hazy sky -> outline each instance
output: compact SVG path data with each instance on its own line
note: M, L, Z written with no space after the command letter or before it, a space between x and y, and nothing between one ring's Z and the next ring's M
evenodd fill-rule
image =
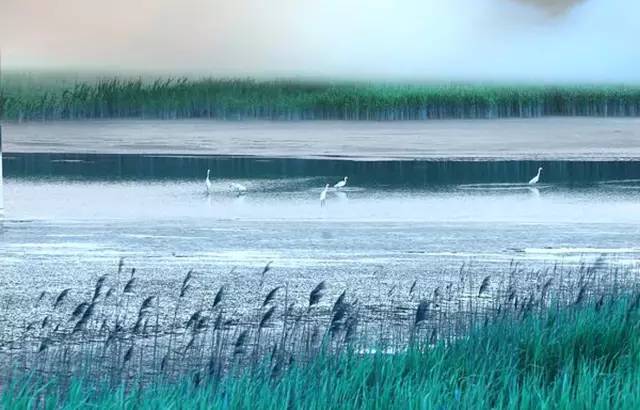
M79 67L108 70L126 69L139 70L197 72L229 76L322 76L348 78L381 77L385 78L541 80L564 81L640 81L640 48L636 45L640 34L640 0L328 0L318 1L294 0L0 0L0 40L4 67Z

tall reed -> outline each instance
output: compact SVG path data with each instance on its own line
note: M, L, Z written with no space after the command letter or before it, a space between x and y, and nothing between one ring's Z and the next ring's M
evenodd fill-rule
M419 120L453 118L526 118L548 116L640 116L640 87L629 85L517 85L450 83L416 84L387 83L311 82L288 80L259 81L247 79L185 78L156 78L116 76L82 76L71 74L31 74L7 73L0 95L1 111L6 119L21 121L117 118L171 119L186 118L200 118L230 120L252 119L273 120Z
M6 410L29 408L77 408L87 406L109 409L199 408L264 409L310 408L319 409L541 409L637 409L640 405L637 381L640 376L640 364L637 359L640 354L640 293L626 291L622 296L605 295L605 303L598 309L591 298L583 299L583 306L545 307L531 315L497 315L488 323L471 328L465 337L431 343L420 339L391 355L384 351L368 352L353 348L333 352L325 348L307 362L288 361L285 368L268 356L252 368L238 369L224 375L211 376L209 365L194 369L175 380L158 379L151 383L131 385L119 383L109 389L84 374L67 382L59 378L42 379L40 375L17 376L5 382L0 391L0 406ZM248 330L243 330L233 344L240 356L249 337ZM131 361L135 353L130 347L122 360ZM425 316L418 310L413 321L418 324Z

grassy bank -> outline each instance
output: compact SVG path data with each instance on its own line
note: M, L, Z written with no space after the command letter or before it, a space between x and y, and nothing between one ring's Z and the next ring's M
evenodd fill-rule
M336 354L320 354L310 363L293 364L281 373L267 365L218 379L209 378L204 372L197 372L171 384L159 383L140 388L99 391L90 380L76 380L61 390L55 381L43 385L32 380L4 386L1 395L2 405L4 409L49 408L80 408L87 405L102 408L165 408L276 409L298 408L313 409L363 408L372 409L542 409L637 409L640 405L640 326L638 310L640 295L607 298L517 318L503 318L475 328L468 337L430 346L418 341L405 350L391 354L374 353L370 354L349 350Z
M233 80L209 78L192 79L184 78L168 78L96 77L65 74L32 74L8 73L3 77L2 92L3 118L15 121L115 118L179 119L186 118L288 120L417 120L458 118L522 118L548 116L640 116L640 86L606 85L601 86L460 84L388 84L335 82Z

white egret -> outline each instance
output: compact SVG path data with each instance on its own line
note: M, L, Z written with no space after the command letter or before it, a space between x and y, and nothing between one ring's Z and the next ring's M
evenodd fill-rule
M205 181L207 192L207 194L210 194L212 190L212 185L210 179L210 169L208 169L207 172L206 180Z
M239 183L233 182L231 182L229 186L239 194L245 193L247 190L246 186L243 185Z
M532 185L538 183L538 180L539 182L541 171L544 169L541 167L539 167L538 171L536 176L532 178L528 183Z
M320 195L320 201L321 207L325 206L327 193L329 186L329 184L326 184L324 189L323 190Z
M346 186L348 178L349 177L345 176L344 179L338 182L334 185L334 188L339 189L345 186Z

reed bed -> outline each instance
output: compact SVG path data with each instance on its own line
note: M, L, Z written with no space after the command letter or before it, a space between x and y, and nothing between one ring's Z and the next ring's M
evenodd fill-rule
M18 121L96 119L111 118L172 119L203 118L225 120L257 119L262 120L411 120L481 118L525 118L549 116L640 116L640 85L514 85L450 83L432 84L359 83L281 80L263 81L243 79L189 78L156 78L116 76L93 77L60 73L54 74L29 74L9 73L4 76L0 101L0 111L5 119Z
M61 289L53 293L42 292L34 296L33 307L20 318L6 313L0 323L0 386L10 386L13 380L27 375L37 379L54 379L65 385L80 377L92 381L93 385L108 388L140 386L162 383L179 383L186 378L198 380L220 380L243 371L267 371L276 378L293 366L313 363L320 357L333 357L348 353L357 356L405 354L416 346L449 345L465 338L469 333L494 323L519 323L528 318L590 305L600 309L630 294L640 294L638 269L609 266L603 258L592 264L530 271L513 262L502 274L484 274L464 265L451 279L435 285L428 285L417 278L408 286L390 284L377 292L375 302L355 299L347 289L331 289L332 284L321 280L314 288L294 290L286 283L266 287L272 267L269 263L256 276L257 285L247 291L245 306L232 305L227 297L231 284L202 284L199 272L189 271L171 294L151 294L139 285L136 270L121 261L112 274L99 277L91 289ZM201 287L208 287L210 292L196 292Z
M98 283L89 296L94 300L65 327L68 339L79 326L76 342L52 334L31 342L32 350L13 346L13 361L34 366L26 375L14 369L1 383L0 399L3 408L73 408L92 406L103 408L222 408L281 409L294 408L325 409L361 408L436 409L638 408L640 397L637 381L640 374L640 294L635 275L595 264L568 272L528 273L536 282L522 288L517 266L503 278L486 277L472 284L466 274L460 276L465 285L451 285L452 299L445 288L421 290L419 282L402 292L412 309L402 321L409 339L406 344L365 349L375 326L364 327L360 322L348 340L349 320L361 320L363 308L344 293L334 300L323 300L327 284L320 284L309 291L297 338L286 331L295 327L297 314L275 326L274 306L286 306L279 289L271 289L257 299L253 321L222 324L216 336L215 326L200 328L199 321L224 307L224 290L210 302L211 313L183 312L177 307L171 308L168 332L170 362L163 365L162 353L142 349L144 338L160 339L159 326L139 335L134 331L139 318L162 322L154 312L163 309L145 296L133 309L121 308L132 303L124 295L135 290L135 282L129 276L113 294L121 319L114 318L116 328L101 335L96 331L100 317L83 319L103 312L111 288L107 279ZM53 310L64 308L72 291L63 291L47 300ZM214 330L213 353L203 338L191 343L191 336ZM187 275L175 297L187 297L194 273ZM224 372L220 363L226 348L232 365ZM310 339L319 320L321 338L315 345ZM144 382L141 375L163 373L163 377ZM385 321L395 323L392 313L385 313ZM461 327L449 332L450 322L457 322ZM107 381L115 371L117 382L112 385ZM137 372L137 378L125 380ZM160 351L165 346L154 343Z

